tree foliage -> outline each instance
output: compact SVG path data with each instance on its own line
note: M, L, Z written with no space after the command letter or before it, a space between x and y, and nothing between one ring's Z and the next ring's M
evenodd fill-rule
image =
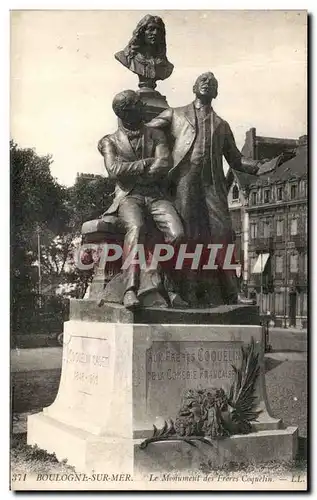
M68 188L59 184L52 175L50 168L53 161L51 155L41 156L32 148L21 148L11 140L10 145L11 190L11 275L12 319L13 329L20 328L23 322L38 305L38 288L39 278L38 265L40 257L42 292L54 294L59 289L70 295L78 297L84 295L92 273L79 271L75 264L74 256L80 241L81 225L86 221L100 216L110 204L114 185L107 179L100 176L82 174L78 175L73 186ZM40 256L37 250L40 242Z
M75 228L80 231L81 226L85 221L97 218L110 206L114 190L114 184L112 180L98 175L78 174L75 182L68 192L70 205L72 214L71 217L71 225Z
M50 171L50 167L52 160L51 156L41 156L37 155L34 149L26 148L20 148L11 140L10 147L11 181L11 195L14 235L26 241L34 237L37 227L45 227L57 232L65 230L65 224L68 218L67 208L65 204L65 196L68 190L59 184L52 176Z

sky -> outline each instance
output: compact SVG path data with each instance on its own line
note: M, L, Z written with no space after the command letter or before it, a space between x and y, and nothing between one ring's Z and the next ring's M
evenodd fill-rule
M258 135L295 138L307 133L307 53L306 49L307 17L304 11L197 11L183 10L155 11L58 10L54 11L12 11L11 16L11 136L21 147L34 147L38 154L51 154L54 161L50 169L61 184L72 185L78 172L105 174L103 160L97 149L98 139L115 131L117 122L111 106L114 95L124 89L137 89L138 77L115 60L114 54L126 46L138 21L147 13L162 16L166 27L167 55L175 68L170 78L158 82L157 90L165 95L170 106L174 107L187 104L193 100L192 86L199 73L211 70L219 81L218 96L213 105L216 112L230 123L239 149L243 147L246 130L255 126Z

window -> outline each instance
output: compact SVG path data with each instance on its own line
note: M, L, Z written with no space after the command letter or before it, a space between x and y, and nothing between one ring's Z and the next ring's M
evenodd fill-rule
M254 273L253 272L254 267L257 261L257 257L251 257L250 260L250 274Z
M257 201L257 194L256 192L252 192L251 195L251 203L252 205L256 205Z
M275 295L275 314L280 315L282 315L284 312L284 293L282 292L276 292Z
M278 187L277 190L277 200L280 201L283 199L283 187Z
M284 262L283 256L276 256L276 261L275 270L277 274L283 273L283 266Z
M234 185L232 191L232 199L234 200L238 200L239 198L239 189L237 185Z
M269 238L271 235L271 225L270 221L264 221L263 224L263 234L264 238Z
M282 219L278 220L277 219L276 235L278 236L282 236L284 232L284 220Z
M262 312L265 313L270 311L270 295L268 294L263 293L262 296Z
M250 223L250 235L251 239L255 239L257 236L257 224L255 223Z
M307 275L307 253L305 253L304 256L304 274Z
M293 199L297 198L297 185L293 184L295 185L291 185L291 199Z
M303 293L303 305L302 314L305 316L307 316L307 293Z
M296 235L298 231L298 223L297 218L292 218L294 219L291 219L290 227L290 231L291 235Z
M112 267L110 268L109 268L107 273L108 277L113 277L115 275L115 271Z
M297 273L298 271L298 254L291 254L290 257L290 272L293 273Z
M271 190L267 189L265 190L264 191L264 203L269 203L270 201L270 191Z
M301 316L301 297L299 293L297 291L296 296L297 294L296 301L296 314L297 316Z
M242 226L241 219L241 214L240 210L235 210L231 212L231 218L232 226L236 234L236 235L240 233L241 233Z

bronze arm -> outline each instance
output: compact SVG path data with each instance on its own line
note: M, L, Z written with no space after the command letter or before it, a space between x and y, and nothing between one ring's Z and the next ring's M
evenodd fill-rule
M256 175L259 168L261 162L251 159L243 157L236 145L234 137L229 125L226 121L226 126L224 146L224 155L228 163L231 168L239 171L251 174Z
M98 149L103 156L106 169L109 174L109 177L115 179L123 179L127 177L135 177L144 174L146 168L152 164L155 158L148 158L140 160L136 160L131 162L121 160L120 157L118 157L116 148L112 141L107 137L105 137L99 141L98 145Z

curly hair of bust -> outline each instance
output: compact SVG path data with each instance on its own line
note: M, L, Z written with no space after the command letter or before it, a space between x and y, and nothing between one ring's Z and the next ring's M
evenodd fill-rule
M132 90L125 90L115 95L115 96L112 103L113 112L114 111L116 115L120 117L125 108L133 102L137 102L136 101L138 97L136 93Z
M198 76L194 84L193 89L193 93L194 91L195 95L198 88L198 84L201 78L208 77L212 82L213 91L212 96L213 99L217 97L218 93L218 82L216 78L212 72L207 72Z
M137 53L143 53L144 49L144 33L147 27L150 23L156 24L159 29L160 37L156 46L156 57L160 60L166 60L166 36L165 25L162 19L158 16L153 16L148 14L141 19L138 23L134 31L131 39L126 48L126 54L128 61L134 58Z

